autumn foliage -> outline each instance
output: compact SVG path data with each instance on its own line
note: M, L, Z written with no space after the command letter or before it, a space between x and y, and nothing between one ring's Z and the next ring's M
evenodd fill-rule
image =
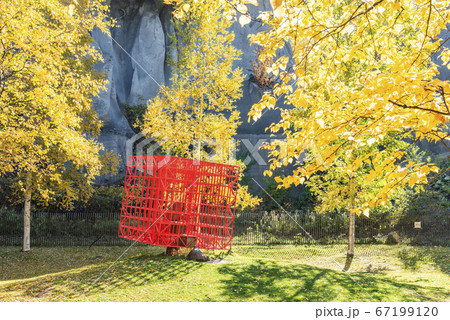
M234 34L228 30L232 22L227 17L228 8L224 2L187 0L174 5L174 21L175 33L172 37L172 51L177 53L171 57L172 74L170 86L162 86L157 97L149 101L143 124L144 132L158 141L166 153L183 157L241 166L241 173L246 166L235 158L236 144L234 138L240 119L240 114L236 109L235 103L242 95L241 86L243 79L242 70L232 64L239 59L240 52L233 46ZM237 204L243 206L253 206L260 201L247 192L247 186L241 185L238 190Z
M105 7L98 1L90 1L86 7L54 0L46 1L32 1L14 0L0 3L0 38L2 46L0 48L0 174L13 172L21 176L31 172L33 189L44 200L51 198L57 190L65 195L65 205L79 198L73 187L86 184L102 172L102 162L98 152L103 148L94 138L100 133L101 122L92 106L92 99L106 84L102 74L93 70L93 64L103 58L92 45L88 31L96 27L104 32L108 32Z
M295 162L299 164L291 175L278 181L284 186L303 183L313 175L337 166L347 178L339 187L341 191L333 201L339 201L354 194L354 201L350 209L357 213L368 212L368 208L385 203L398 188L427 184L427 174L439 168L421 160L407 161L405 145L382 147L395 135L399 140L439 142L448 147L448 134L450 82L439 79L438 66L432 56L439 57L441 64L448 67L450 51L442 45L449 39L439 37L442 30L447 28L450 13L448 1L323 1L274 1L274 12L262 12L259 17L268 29L252 37L253 42L266 48L259 58L277 57L272 68L273 74L281 79L271 94L265 94L260 102L253 106L250 116L257 120L265 109L276 108L277 99L284 99L290 108L280 110L282 119L270 127L271 132L283 132L288 140L271 144L272 170ZM372 196L366 195L364 185L378 184L378 191ZM277 49L288 47L292 50L292 56L276 56ZM357 188L351 182L357 174L363 182ZM309 154L305 163L297 162L301 154Z
M91 44L92 40L88 32L98 27L102 32L108 32L107 8L99 1L17 0L0 1L0 175L9 174L14 175L22 188L25 201L25 213L29 215L32 195L46 203L57 196L63 199L61 205L69 208L73 201L89 197L90 186L95 176L104 173L106 157L114 162L116 158L110 153L103 159L99 154L102 148L95 138L100 133L101 122L92 106L92 98L104 88L105 82L102 74L93 70L94 64L103 58Z

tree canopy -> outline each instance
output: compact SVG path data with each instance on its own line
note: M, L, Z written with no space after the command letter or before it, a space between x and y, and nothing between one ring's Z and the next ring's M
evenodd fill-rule
M441 31L446 29L450 14L448 1L405 1L401 0L355 1L273 1L274 12L262 12L259 17L268 29L251 37L253 42L265 48L259 58L277 57L270 71L278 80L272 93L266 93L258 104L254 105L249 115L257 120L264 110L275 108L277 100L284 99L291 108L280 109L282 119L270 127L271 132L283 132L287 138L286 142L281 141L271 144L272 170L297 161L306 151L309 155L308 160L295 168L293 174L278 181L284 186L302 183L316 173L325 171L333 166L340 165L342 172L353 173L364 168L363 180L367 185L383 178L384 184L371 198L362 192L356 194L357 207L354 211L359 213L377 205L384 204L397 188L427 183L427 175L432 171L438 171L436 167L423 161L405 161L405 144L384 148L383 144L389 136L396 135L399 139L424 140L443 143L448 149L448 134L450 82L438 79L438 66L432 59L432 55L438 55L441 64L449 67L450 50L442 45L449 39L439 37ZM287 46L292 50L292 56L276 56L277 50ZM353 186L344 183L342 195L333 201L339 201Z
M216 1L205 1L200 6L198 1L192 0L176 4L174 8L174 20L175 34L172 35L172 51L177 53L171 57L172 74L171 85L161 87L158 96L149 101L143 124L144 132L159 141L165 151L183 157L229 164L238 164L243 170L246 165L235 159L236 145L234 138L237 127L240 123L240 115L233 103L242 96L241 87L243 76L241 70L232 66L241 53L232 45L234 34L228 30L232 22L223 13L228 8L224 2ZM238 204L242 206L251 206L258 203L258 199L248 194L246 186L241 185L238 192Z
M102 58L99 52L91 45L92 39L88 33L95 28L108 33L107 7L100 0L81 1L38 0L12 0L0 2L0 176L9 173L20 178L19 183L31 194L32 189L42 200L47 201L59 193L63 196L62 206L67 206L84 195L88 191L87 187L95 176L101 174L106 167L104 159L115 159L108 153L103 159L99 154L102 148L95 138L100 132L101 122L92 106L92 98L104 88L105 82L103 75L93 69L94 64Z

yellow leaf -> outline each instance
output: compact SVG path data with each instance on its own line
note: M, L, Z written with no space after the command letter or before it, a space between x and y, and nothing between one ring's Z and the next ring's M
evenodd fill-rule
M241 15L240 19L239 17L239 22L241 26L242 27L243 27L251 22L251 18L246 15Z
M244 15L246 14L248 10L246 6L243 4L238 3L236 7L238 12Z
M362 215L369 217L370 211L370 209L369 208L365 208L362 213L364 214Z
M182 7L183 10L187 13L188 12L190 8L190 4L184 4Z
M247 3L257 7L258 5L259 7L258 1L256 0L245 0L244 3Z
M282 2L282 0L270 0L270 2L272 6L273 9L276 10L281 6Z

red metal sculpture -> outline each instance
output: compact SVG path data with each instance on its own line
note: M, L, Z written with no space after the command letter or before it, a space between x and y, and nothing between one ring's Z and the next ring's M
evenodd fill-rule
M157 246L176 247L194 247L202 249L231 249L235 209L239 175L239 168L234 166L168 156L130 156L128 160L126 174L119 230L119 236L125 238Z

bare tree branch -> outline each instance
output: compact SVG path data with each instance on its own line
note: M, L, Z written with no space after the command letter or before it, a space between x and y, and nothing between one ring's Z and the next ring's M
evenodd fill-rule
M450 116L450 113L446 112L442 112L437 110L435 110L428 108L423 108L419 106L411 106L404 104L398 103L392 100L387 100L391 103L399 107L407 109L415 109L430 112L438 114L445 116Z
M450 171L450 167L445 170L441 172L437 175L425 185L425 188L427 188L435 181L441 176L447 172Z
M429 24L431 16L432 8L432 0L430 0L429 3L429 10L427 20L426 28L424 38L422 42L421 47L418 53L416 58L415 58L411 64L414 65L415 62L417 61L421 54L426 41L426 39L428 35Z

